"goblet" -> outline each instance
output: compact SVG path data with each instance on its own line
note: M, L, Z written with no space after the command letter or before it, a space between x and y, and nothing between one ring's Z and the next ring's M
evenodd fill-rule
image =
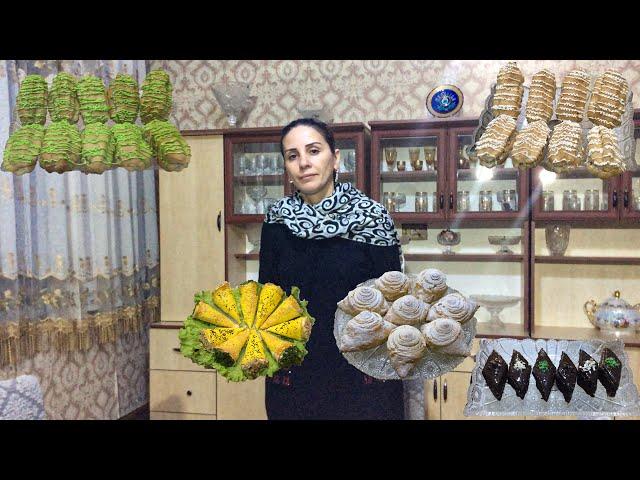
M397 211L402 211L402 207L406 204L406 194L404 193L396 193L395 201L397 207Z
M265 185L257 184L259 185L254 185L247 188L247 192L251 199L254 201L256 209L256 213L261 214L259 213L264 213L263 206L261 201L267 194L267 189Z
M396 161L397 157L397 150L394 148L385 148L384 153L385 151L385 160L388 167L389 171L392 171Z
M247 253L258 253L260 249L261 233L261 228L249 228L246 232L247 237L248 241L252 244L252 249Z
M431 169L435 169L436 147L430 146L426 146L423 148L424 152L425 162L427 165L427 170Z

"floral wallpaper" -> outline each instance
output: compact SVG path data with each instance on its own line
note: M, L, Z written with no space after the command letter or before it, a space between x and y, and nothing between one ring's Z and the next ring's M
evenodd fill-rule
M251 86L251 94L257 96L257 104L241 127L257 127L283 125L299 116L297 107L320 103L331 110L334 122L365 122L373 120L421 119L430 117L424 103L431 88L444 83L456 84L462 91L466 100L459 116L470 117L478 116L482 110L491 85L495 80L499 69L507 60L499 60L269 60L156 60L149 62L150 69L163 68L170 74L174 88L174 107L172 119L180 129L190 130L224 128L228 126L226 119L213 95L214 85L231 81L248 82ZM640 107L640 60L516 60L527 80L540 69L547 68L556 73L558 84L567 71L580 67L594 74L610 68L618 70L629 82L634 95L634 108Z

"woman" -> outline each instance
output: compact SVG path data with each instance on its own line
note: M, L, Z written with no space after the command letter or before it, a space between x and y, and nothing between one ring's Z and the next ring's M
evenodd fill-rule
M401 381L381 381L365 375L347 362L339 351L333 333L336 304L361 282L401 268L399 240L391 218L385 209L349 184L336 182L340 158L333 135L326 124L312 119L297 119L282 130L281 147L287 173L296 190L294 194L278 201L269 211L262 226L259 279L261 283L272 282L289 291L293 285L300 288L302 298L309 301L308 311L316 319L307 347L308 353L301 365L281 372L266 380L266 408L269 419L403 419L403 390Z

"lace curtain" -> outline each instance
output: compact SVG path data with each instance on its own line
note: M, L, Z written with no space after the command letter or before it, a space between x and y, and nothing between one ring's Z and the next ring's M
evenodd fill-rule
M155 179L153 170L132 173L120 168L100 175L86 175L77 171L51 175L37 166L32 173L21 176L0 172L0 366L19 368L20 363L42 353L90 352L92 348L111 343L131 333L142 334L145 326L156 319L158 312L159 266ZM118 72L130 73L141 85L146 73L144 61L37 61L0 61L0 144L3 149L10 132L16 128L15 102L20 82L27 74L41 74L50 84L57 71L65 71L80 77L87 74L98 75L108 85ZM126 342L140 342L144 350L147 341L143 336L137 340L127 337Z

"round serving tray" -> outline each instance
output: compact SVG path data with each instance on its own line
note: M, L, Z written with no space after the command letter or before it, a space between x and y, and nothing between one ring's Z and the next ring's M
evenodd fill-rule
M369 376L382 380L394 380L433 379L455 369L467 357L439 353L427 347L425 355L404 378L399 377L389 360L386 342L381 345L367 350L354 352L346 352L342 354L350 364ZM337 308L334 323L334 337L339 348L343 330L352 316ZM477 319L473 317L462 325L462 331L469 348L476 334L476 327ZM373 287L376 279L371 279L358 285ZM445 294L459 293L450 286ZM412 281L417 275L409 275Z

